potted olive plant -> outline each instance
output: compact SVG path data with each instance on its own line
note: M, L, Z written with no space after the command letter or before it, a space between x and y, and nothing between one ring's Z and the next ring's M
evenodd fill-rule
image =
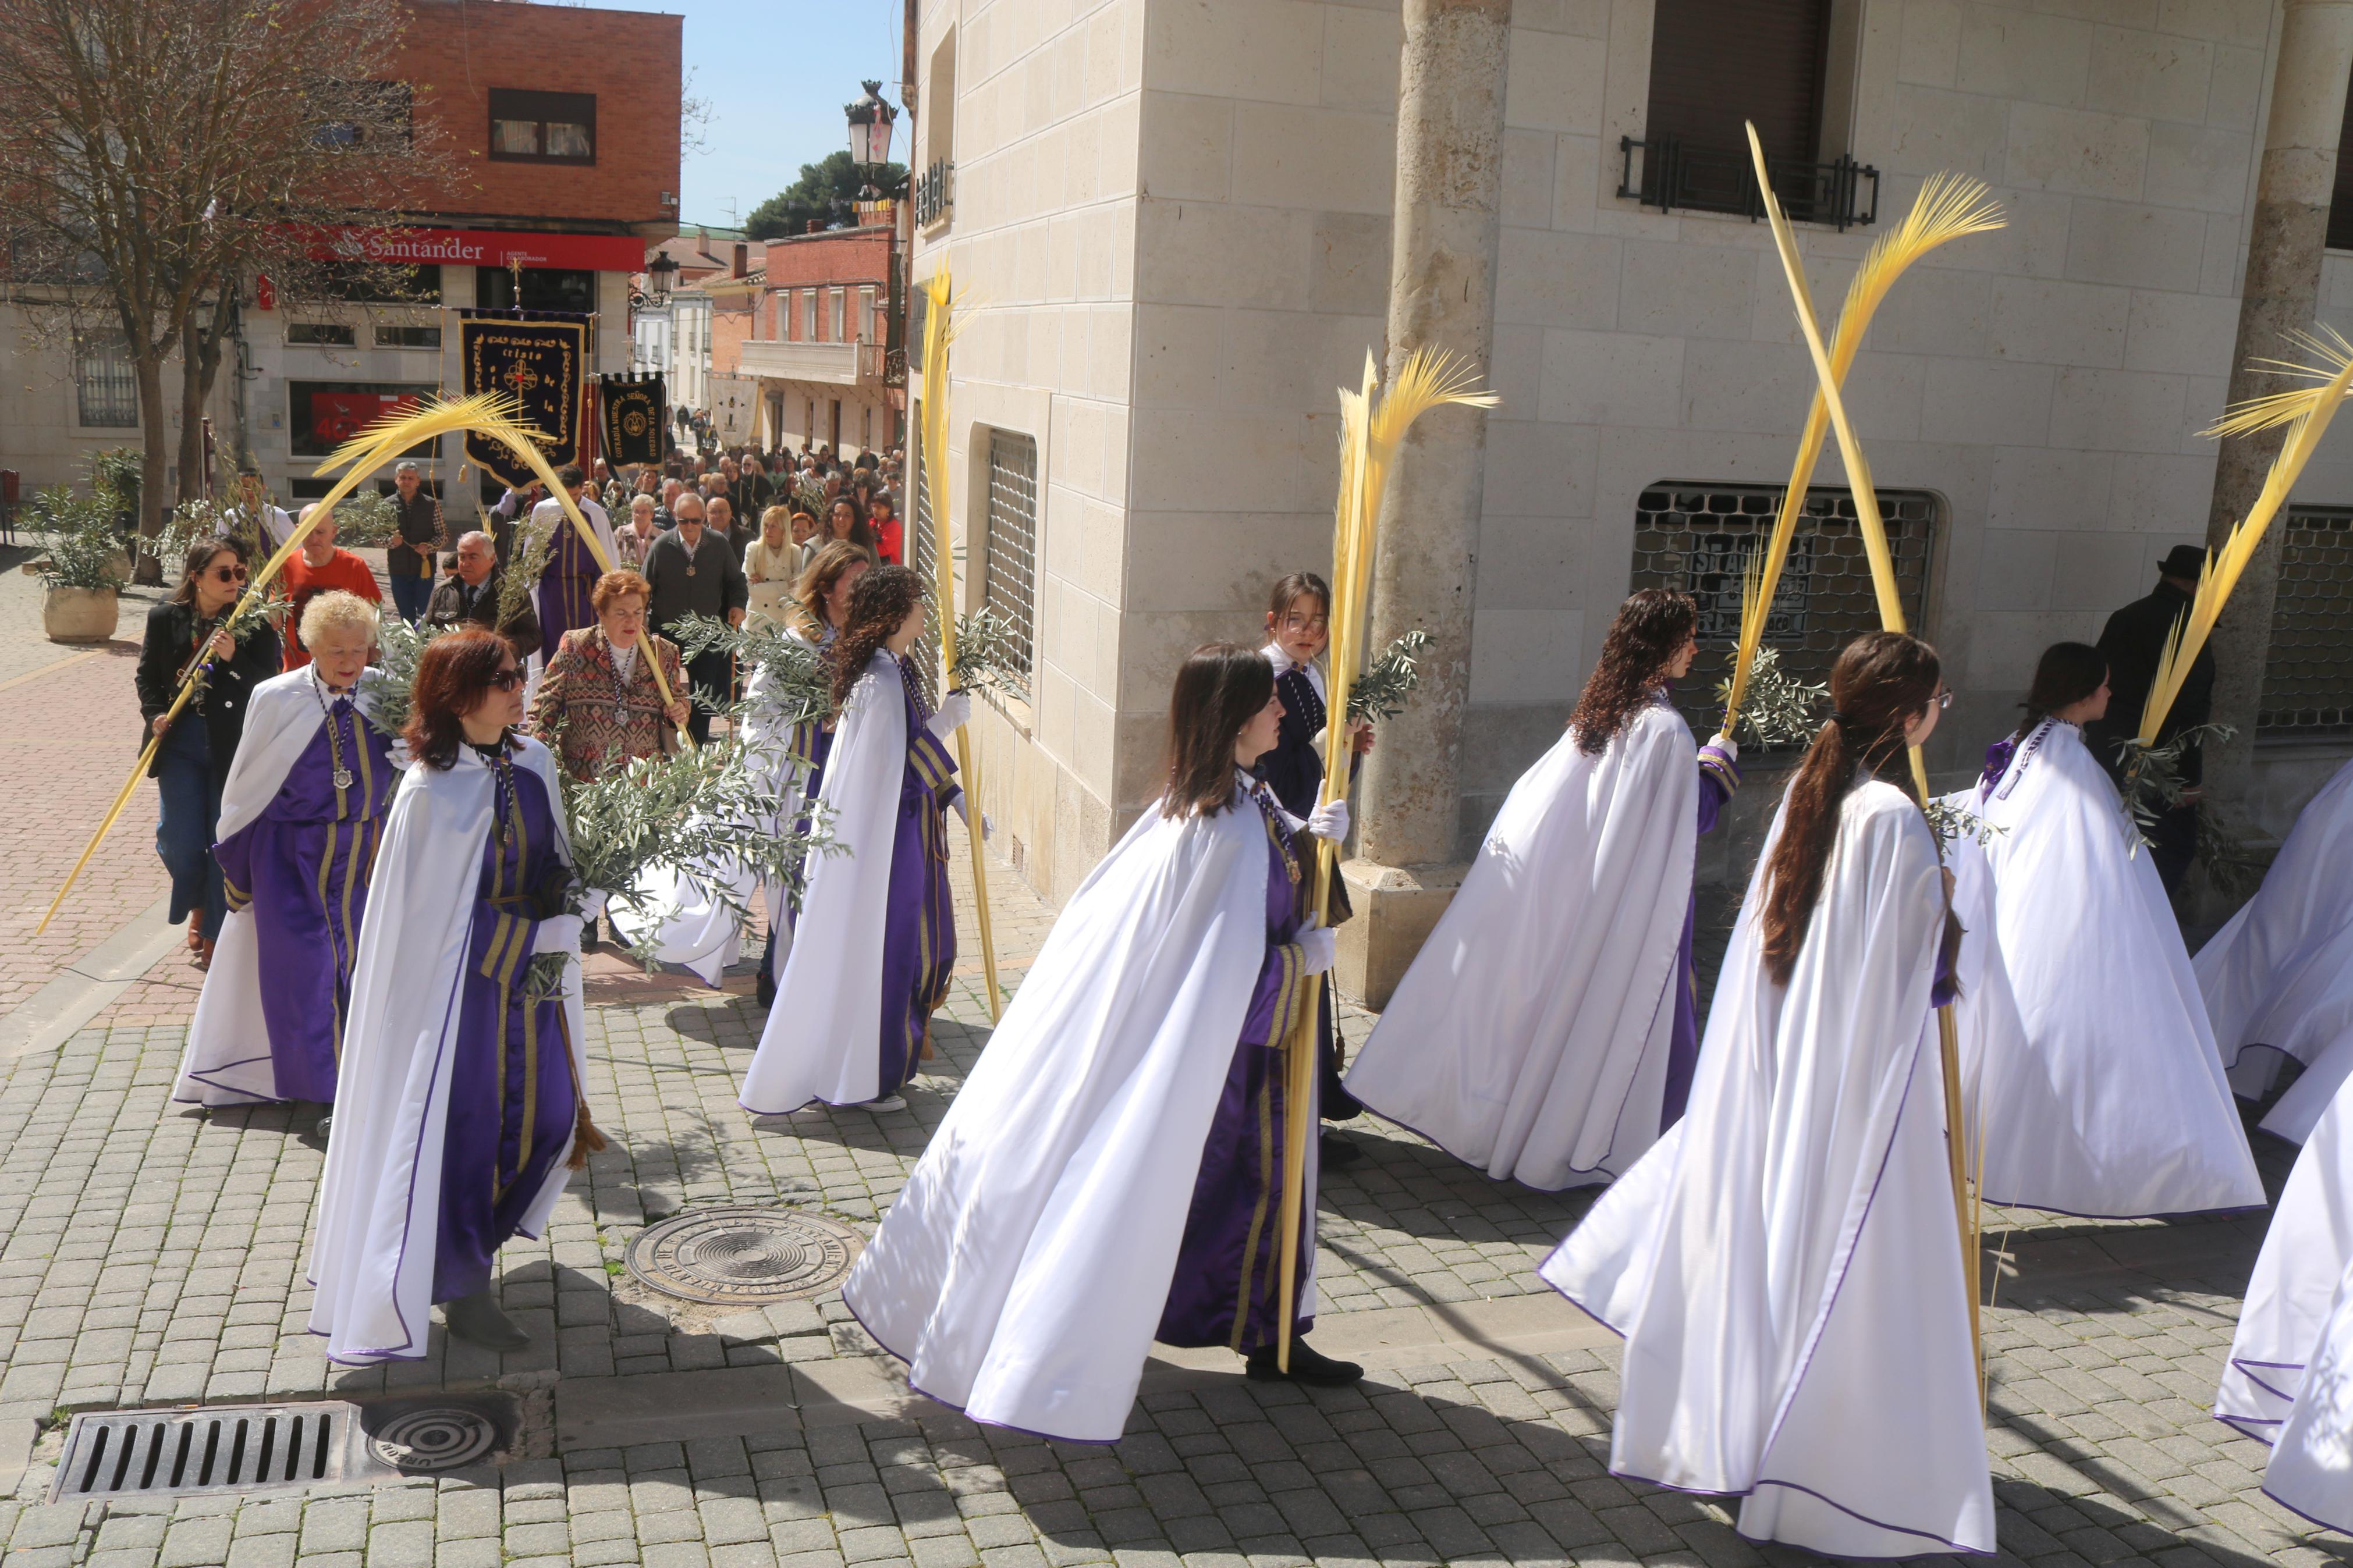
M30 510L32 527L47 549L46 559L33 564L45 584L44 628L49 640L66 643L103 641L112 637L118 622L118 593L127 584L111 497L77 498L62 485L39 493Z

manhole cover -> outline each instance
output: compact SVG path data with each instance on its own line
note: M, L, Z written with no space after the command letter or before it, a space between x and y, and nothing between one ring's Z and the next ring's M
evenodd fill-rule
M471 1409L454 1407L428 1407L407 1411L385 1423L368 1440L375 1458L404 1472L436 1472L461 1468L488 1455L497 1444L497 1426L487 1415Z
M626 1256L628 1271L643 1283L668 1295L702 1304L754 1305L816 1296L836 1286L847 1274L864 1241L858 1232L836 1222L800 1211L746 1207L716 1207L681 1213L648 1227L632 1239Z

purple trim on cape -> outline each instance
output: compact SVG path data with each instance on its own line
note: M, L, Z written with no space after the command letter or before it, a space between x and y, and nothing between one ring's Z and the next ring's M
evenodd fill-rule
M1978 788L1981 793L1996 785L2008 769L2018 744L2018 737L2013 734L1998 740L1988 746L1978 782Z
M2280 1497L2267 1486L2261 1489L2266 1497L2296 1516L2322 1528L2343 1534L2353 1534L2353 1523L2328 1521L2298 1509Z
M222 1092L240 1096L246 1104L280 1103L268 1096L258 1095L249 1090L216 1081L214 1074L256 1062L271 1059L268 1053L238 1059L202 1072L191 1071L185 1076L187 1079L206 1085ZM204 1104L200 1097L182 1097L175 1094L171 1102L174 1104Z

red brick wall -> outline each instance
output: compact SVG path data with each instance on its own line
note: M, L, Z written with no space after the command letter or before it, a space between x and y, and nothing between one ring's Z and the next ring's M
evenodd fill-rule
M411 0L413 17L395 74L417 87L417 119L439 122L463 168L455 189L417 194L414 209L443 217L524 218L554 222L674 226L679 218L682 17L651 13L476 0ZM488 91L492 87L593 93L596 100L596 162L593 166L490 160Z
M818 340L834 341L829 289L839 286L847 290L844 339L881 342L883 335L876 321L860 321L860 286L876 289L878 315L886 303L891 231L880 226L768 241L765 245L767 291L757 337L775 337L775 301L781 293L788 300L786 340L807 341L805 314L797 292L807 288L819 289Z
M757 292L713 297L711 319L711 374L730 376L741 374L741 343L754 336L752 301L762 298Z

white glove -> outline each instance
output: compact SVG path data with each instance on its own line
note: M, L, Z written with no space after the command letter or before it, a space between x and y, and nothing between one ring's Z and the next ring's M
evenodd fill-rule
M928 728L934 737L945 740L968 722L972 712L972 701L968 693L962 691L950 691L944 696L939 709L928 721Z
M1351 820L1348 805L1344 798L1314 808L1307 819L1306 827L1314 837L1335 843L1345 840L1348 833Z
M1322 927L1314 916L1308 921L1298 932L1295 941L1303 950L1303 968L1305 974L1313 976L1330 971L1336 960L1336 934Z
M970 819L967 803L968 795L964 792L960 791L950 802L951 808L968 830L970 826Z
M1710 743L1721 751L1731 760L1736 762L1738 757L1738 744L1728 731L1715 735Z
M579 951L583 922L580 917L568 914L558 914L544 919L539 923L533 950L533 954L551 952L572 954Z
M584 925L595 921L606 911L609 896L605 889L588 889L583 894L579 917Z

